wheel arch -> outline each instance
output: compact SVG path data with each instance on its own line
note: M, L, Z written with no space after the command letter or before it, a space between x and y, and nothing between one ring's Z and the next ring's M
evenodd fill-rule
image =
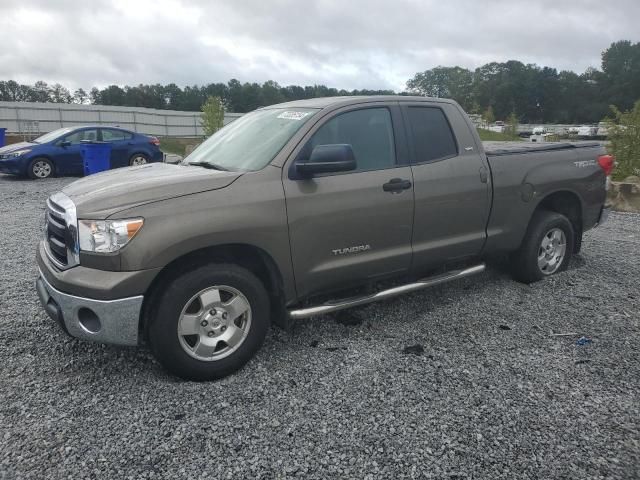
M53 167L53 171L51 176L55 176L59 175L59 169L58 164L54 157L50 155L45 153L46 154L36 154L29 157L26 162L25 170L25 174L29 175L29 169L32 163L36 160L43 158L47 160L51 163Z
M536 212L542 210L547 210L562 214L567 217L572 225L574 232L574 238L573 253L579 253L582 241L583 223L583 204L578 194L570 190L558 190L547 194L538 202L532 213L531 220Z
M265 287L272 301L272 321L286 329L289 326L284 315L284 296L283 277L276 263L270 254L261 248L250 244L234 243L201 248L187 253L173 260L158 273L145 293L140 319L140 334L147 338L148 317L153 313L154 298L161 293L166 284L181 274L205 264L220 263L232 263L245 268L255 274Z

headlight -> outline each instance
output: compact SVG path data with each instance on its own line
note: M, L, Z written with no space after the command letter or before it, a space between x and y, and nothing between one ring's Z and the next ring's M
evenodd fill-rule
M78 225L80 250L90 252L107 253L117 251L129 242L137 233L142 228L144 220L140 218L120 220L79 220Z
M0 155L0 159L5 160L19 157L31 151L31 149L21 149L23 150L18 150L13 152L2 154Z

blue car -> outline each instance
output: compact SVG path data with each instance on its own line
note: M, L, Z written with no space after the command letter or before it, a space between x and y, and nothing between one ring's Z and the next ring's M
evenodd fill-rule
M109 127L84 126L80 127L61 128L41 136L32 141L14 144L0 148L0 172L36 178L45 178L56 175L83 175L84 169L81 148L83 142L101 141L111 144L111 168L130 166L163 161L163 154L159 147L159 140L155 137L140 134L119 128Z

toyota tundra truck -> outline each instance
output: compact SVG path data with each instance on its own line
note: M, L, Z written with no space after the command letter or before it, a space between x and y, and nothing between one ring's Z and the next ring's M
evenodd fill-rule
M260 348L271 322L288 329L294 320L327 314L483 272L486 257L507 254L516 280L532 283L564 270L581 245L584 233L606 219L606 187L615 160L597 143L482 143L462 107L451 100L405 96L311 98L267 107L245 115L214 134L179 164L147 164L93 175L71 183L46 201L46 233L37 250L39 273L35 288L46 312L72 337L121 345L148 344L155 357L170 372L185 379L208 380L223 377L242 367Z

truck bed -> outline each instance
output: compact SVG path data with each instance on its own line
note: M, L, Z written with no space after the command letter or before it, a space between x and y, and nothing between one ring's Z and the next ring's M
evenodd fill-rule
M508 142L500 141L484 141L483 144L485 151L488 156L495 156L517 154L537 153L547 151L564 150L578 148L591 148L601 146L600 142L588 141L566 142L548 142L542 143L521 141L523 142L513 141Z

